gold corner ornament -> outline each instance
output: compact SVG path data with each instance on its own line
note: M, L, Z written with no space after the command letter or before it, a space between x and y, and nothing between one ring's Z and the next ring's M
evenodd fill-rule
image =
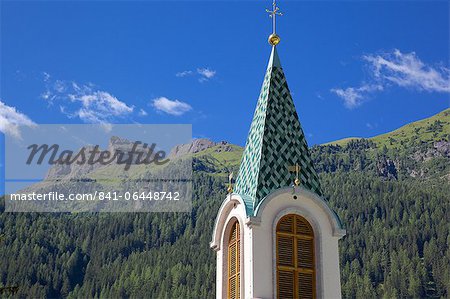
M233 177L233 173L232 171L229 175L228 179L229 179L227 191L228 193L232 193L233 192L232 181Z
M289 166L288 169L291 172L295 172L296 174L296 178L294 180L294 184L295 186L299 186L301 182L300 178L299 180L299 175L301 167L300 167L298 163L297 164L293 166Z
M272 10L266 9L266 12L269 13L269 17L273 18L272 19L272 22L273 30L272 34L269 36L268 41L272 46L276 46L280 42L280 38L276 33L276 16L282 16L283 14L279 11L279 7L277 7L276 2L276 0L273 0L272 6Z

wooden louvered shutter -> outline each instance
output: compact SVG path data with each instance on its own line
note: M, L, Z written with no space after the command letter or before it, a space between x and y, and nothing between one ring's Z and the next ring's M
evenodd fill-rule
M239 224L236 220L231 229L228 248L228 286L227 297L231 299L240 299L240 235Z
M315 298L314 293L313 284L314 286L314 281L313 274L311 273L300 273L302 272L298 273L298 298Z
M314 236L312 228L308 222L303 217L296 215L288 215L281 218L277 225L276 247L277 257L277 284L278 298L286 299L309 298L315 298L315 270L314 247Z
M299 216L296 216L296 222L295 220L296 226L296 233L299 235L313 235L312 230L308 222L303 218Z
M280 232L290 233L294 233L294 222L295 218L293 216L289 215L288 216L288 217L286 216L281 219L278 224L277 231Z
M281 298L294 298L294 285L295 285L294 281L295 273L294 271L290 271L278 270L278 297Z
M278 264L281 266L285 266L294 267L294 261L295 257L294 252L294 237L292 236L278 236L277 240L278 248Z

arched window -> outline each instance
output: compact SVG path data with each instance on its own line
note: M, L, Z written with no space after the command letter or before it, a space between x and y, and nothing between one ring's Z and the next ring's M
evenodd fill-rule
M282 299L293 298L315 298L316 294L315 279L314 235L312 228L308 221L299 215L290 214L281 218L277 225L276 232L277 276L277 297Z
M240 299L240 229L238 221L235 221L231 228L230 233L228 247L228 284L227 297L231 299Z

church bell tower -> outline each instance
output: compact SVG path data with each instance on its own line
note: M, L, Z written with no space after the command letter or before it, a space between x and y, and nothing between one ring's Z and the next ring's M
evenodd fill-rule
M274 1L272 10L266 10L273 21L273 33L268 37L272 50L247 140L234 190L230 184L228 194L220 207L214 226L211 247L217 253L216 298L341 298L338 240L346 234L337 215L332 211L324 197L308 148L277 52L280 37L276 33L276 17L282 14Z

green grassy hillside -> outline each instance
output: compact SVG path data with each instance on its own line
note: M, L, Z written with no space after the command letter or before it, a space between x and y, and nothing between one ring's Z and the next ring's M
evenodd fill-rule
M440 113L428 118L408 124L394 131L374 137L369 139L381 147L385 146L389 148L399 148L401 144L406 144L412 141L424 143L430 143L435 141L446 140L448 141L450 136L450 108Z
M203 151L193 154L194 166L194 170L203 170L202 168L198 169L195 169L196 162L199 162L201 166L206 166L205 170L206 169L210 170L217 175L222 176L227 176L229 172L233 171L239 166L241 158L243 152L243 148L239 146L235 145L230 145L230 151L220 151L221 146L215 146Z
M450 135L450 108L449 108L431 117L408 124L394 131L390 132L367 139L376 143L379 147L398 148L400 144L405 144L413 140L417 142L423 142L427 143L435 141L448 140ZM362 139L359 137L350 137L326 143L322 145L333 145L346 146L349 142Z
M348 144L349 142L359 140L363 138L357 137L349 137L347 138L346 138L334 141L328 142L321 145L325 146L330 145L335 145L344 146Z

